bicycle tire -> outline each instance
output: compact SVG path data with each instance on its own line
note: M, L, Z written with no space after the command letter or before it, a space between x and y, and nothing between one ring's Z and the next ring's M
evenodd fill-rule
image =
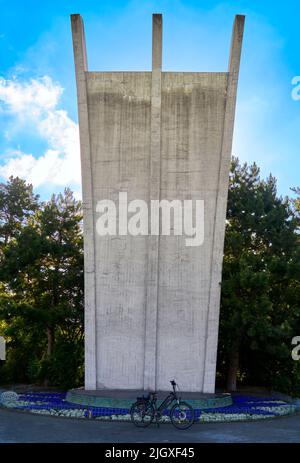
M173 425L178 429L183 430L187 429L193 425L195 419L195 415L194 410L192 406L186 402L182 401L178 402L180 403L175 403L171 409L170 412L170 418Z
M136 401L132 406L130 410L130 412L131 420L135 426L145 428L149 426L153 421L155 413L155 411L153 406L150 402L144 401Z

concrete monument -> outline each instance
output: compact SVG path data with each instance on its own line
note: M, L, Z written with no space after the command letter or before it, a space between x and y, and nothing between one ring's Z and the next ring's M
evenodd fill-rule
M228 72L162 72L162 15L153 14L152 72L96 72L88 71L83 23L79 14L71 17L76 74L81 154L84 221L85 291L85 388L89 390L102 389L150 389L169 390L169 380L175 378L183 391L214 393L215 384L221 277L228 183L240 58L245 16L235 16ZM150 206L150 202L171 201L169 213L175 217L175 207L187 201L202 201L204 220L203 236L199 242L187 245L186 237L170 227L170 235L158 232L129 233L127 226L136 205L135 200L143 201ZM106 234L98 233L104 213L103 200L116 205L117 223L112 218L112 229ZM127 218L124 212L130 203ZM106 214L106 223L112 215Z

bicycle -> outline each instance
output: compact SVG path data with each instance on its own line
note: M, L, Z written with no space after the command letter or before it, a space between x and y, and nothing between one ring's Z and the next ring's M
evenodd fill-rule
M159 427L159 421L163 415L164 410L167 410L170 405L175 402L169 412L169 414L172 424L178 429L188 429L194 422L194 418L195 416L193 407L186 402L182 401L180 397L178 397L176 390L176 386L179 387L174 380L170 381L173 388L173 391L169 393L167 397L166 397L157 408L157 392L150 392L148 396L138 397L136 402L131 407L130 411L131 421L138 427L148 427L153 421L155 417L157 425Z

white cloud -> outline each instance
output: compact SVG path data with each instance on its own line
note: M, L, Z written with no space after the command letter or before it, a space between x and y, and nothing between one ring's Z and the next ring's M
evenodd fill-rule
M25 153L19 150L9 151L7 160L0 168L0 175L7 178L11 175L18 176L25 179L36 187L47 184L51 184L59 186L80 185L80 159L78 126L68 115L66 111L57 108L63 89L58 83L54 83L50 77L45 77L21 82L15 79L9 80L0 78L0 94L1 112L10 114L14 118L20 132L26 126L31 125L42 139L46 141L48 148L41 156L36 158L31 154Z
M0 99L5 105L8 110L14 113L33 115L39 114L44 111L50 110L55 108L63 91L63 90L59 84L54 84L49 76L45 76L37 80L35 79L31 79L27 82L19 82L16 80L7 80L3 78L0 78Z

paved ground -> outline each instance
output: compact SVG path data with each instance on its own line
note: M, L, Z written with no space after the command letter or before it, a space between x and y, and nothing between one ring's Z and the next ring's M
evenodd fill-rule
M300 443L300 415L296 415L267 420L252 422L228 423L217 423L197 424L185 431L179 431L169 424L162 425L158 428L153 425L147 429L138 429L130 423L113 423L94 421L83 421L74 419L39 416L28 413L18 412L12 410L0 409L0 443L39 443L44 442L59 443L63 442L82 443L102 442L115 443L137 443L141 442L148 443L160 442L165 443L171 442L230 443L250 443L255 442L274 443L279 442Z

